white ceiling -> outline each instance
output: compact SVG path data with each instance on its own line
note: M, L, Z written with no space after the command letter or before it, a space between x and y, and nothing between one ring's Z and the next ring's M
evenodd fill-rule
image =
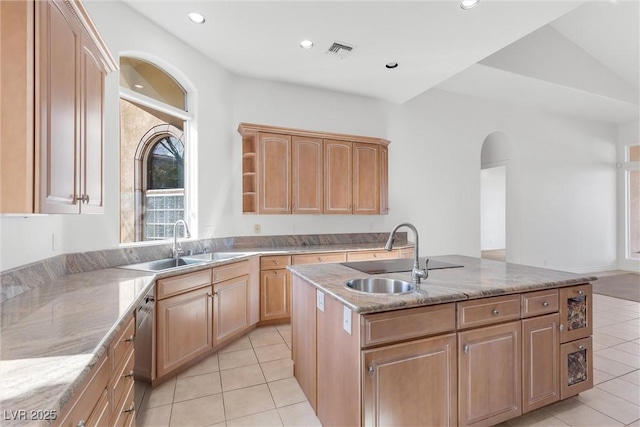
M438 85L441 89L510 102L508 94L521 105L527 101L515 96L531 95L533 108L544 108L544 93L559 97L568 96L564 87L554 95L552 84L540 92L545 83L530 77L506 76L497 72L477 71L477 63L547 24L612 71L612 75L634 90L639 88L639 23L638 0L603 0L599 1L557 0L483 0L475 9L463 11L456 0L379 1L375 0L276 1L164 0L122 0L130 6L229 70L239 75L294 83L403 103ZM564 103L569 114L590 118L594 115L602 120L620 122L637 116L638 105L616 105L620 101L580 95ZM345 60L325 52L334 41L355 45L355 49ZM186 17L190 11L198 11L208 19L204 25L191 24ZM306 37L316 43L313 49L303 50L297 44ZM598 117L598 111L609 111L610 107L625 110L621 113ZM582 115L584 101L595 103L599 107ZM388 70L384 65L390 62L399 62L399 68ZM503 87L496 88L499 97L488 89L502 83ZM452 79L463 71L468 75L464 78Z

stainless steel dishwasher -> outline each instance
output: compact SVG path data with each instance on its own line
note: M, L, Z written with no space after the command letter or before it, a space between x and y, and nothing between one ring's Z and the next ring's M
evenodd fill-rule
M135 394L134 398L136 411L139 413L141 403L145 393L149 390L152 377L153 359L152 361L153 349L155 298L155 284L145 295L135 310L136 334L134 342L135 358L134 370L135 390Z

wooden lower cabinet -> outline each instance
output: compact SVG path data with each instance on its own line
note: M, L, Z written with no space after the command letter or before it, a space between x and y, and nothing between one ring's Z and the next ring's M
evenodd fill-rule
M218 283L213 286L214 292L214 304L213 345L219 344L245 330L249 325L250 320L249 315L249 275L243 276Z
M266 321L271 320L286 319L290 318L291 312L290 295L290 273L286 270L270 270L261 272L261 300L260 321Z
M294 375L313 409L317 411L316 391L317 361L316 355L317 347L317 327L316 316L308 313L315 313L316 307L316 289L305 282L299 277L294 275L292 285L292 338L292 357L294 365Z
M363 426L457 426L457 377L456 354L456 333L362 351Z
M560 399L560 392L559 353L560 349L559 334L559 314L554 314L523 320L522 325L523 355L523 379L522 383L523 395L522 407L524 413L543 407Z
M161 377L187 363L212 348L212 302L211 285L158 301L156 306L157 310L157 376Z
M496 424L522 414L521 371L522 362L520 337L521 331L521 321L474 329L458 333L458 371L459 409L458 420L460 425L491 425Z
M592 388L593 386L593 353L592 338L589 337L563 344L560 348L560 395L561 399L565 399Z

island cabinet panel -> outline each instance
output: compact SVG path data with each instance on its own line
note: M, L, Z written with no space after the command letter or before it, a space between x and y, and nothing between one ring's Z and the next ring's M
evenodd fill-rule
M259 132L258 137L258 165L257 169L258 179L258 214L282 214L291 213L291 187L290 166L291 136L287 135Z
M560 360L559 321L559 314L548 315L522 320L523 357L523 413L537 409L552 403L560 399L560 380L559 364Z
M353 198L352 194L353 188L352 165L352 143L347 141L324 140L324 168L325 172L324 195L324 214L352 214Z
M562 344L560 350L560 387L561 399L565 399L592 388L593 386L593 355L592 336L586 338Z
M578 339L586 338L592 334L592 284L582 285L559 289L560 305L560 329L561 327L560 341L564 343Z
M180 368L212 348L212 309L211 286L208 286L158 301L157 306L157 376L160 378L174 370Z
M522 413L521 364L521 322L517 321L458 333L459 414L458 419L460 425L490 425L497 424Z
M323 142L321 138L313 138L297 136L293 136L292 141L292 197L293 201L292 214L323 214L323 209L324 181Z
M361 374L360 349L360 316L356 315L349 309L333 298L325 294L324 299L324 309L316 309L317 323L317 415L322 424L326 426L356 426L361 425Z
M457 426L457 377L456 354L456 333L452 334L398 344L362 352L363 364L362 376L363 388L363 426Z
M313 409L317 412L316 385L317 367L316 350L317 343L316 322L316 288L294 274L292 293L293 297L292 330L292 357L294 365L294 375Z

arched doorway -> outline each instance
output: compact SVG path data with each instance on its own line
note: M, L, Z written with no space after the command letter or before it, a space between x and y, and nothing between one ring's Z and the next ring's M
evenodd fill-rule
M510 172L511 146L508 135L498 130L488 135L485 139L482 146L480 172L481 202L481 213L480 224L481 234L480 238L481 246L481 258L506 261L507 245L507 183Z

